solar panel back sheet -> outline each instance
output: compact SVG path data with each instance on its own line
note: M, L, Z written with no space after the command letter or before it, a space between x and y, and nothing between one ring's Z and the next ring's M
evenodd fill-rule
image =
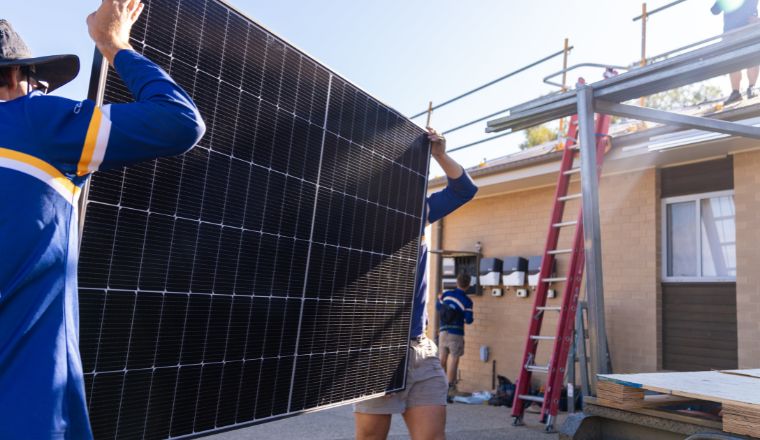
M132 33L134 47L161 66L194 98L209 128L199 146L182 156L163 159L93 176L86 201L79 272L82 353L91 423L97 439L170 438L199 436L402 389L430 148L419 127L220 0L143 0L147 6ZM96 88L105 104L127 102L133 99L113 70L108 70Z

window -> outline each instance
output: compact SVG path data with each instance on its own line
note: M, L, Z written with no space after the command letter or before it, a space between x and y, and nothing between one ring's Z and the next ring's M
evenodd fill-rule
M736 235L733 191L722 191L713 193L667 198L663 200L663 247L664 251L663 274L663 281L735 281L736 273Z

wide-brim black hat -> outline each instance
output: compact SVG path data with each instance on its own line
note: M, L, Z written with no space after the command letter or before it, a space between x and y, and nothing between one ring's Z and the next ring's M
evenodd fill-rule
M0 68L10 66L31 67L35 79L46 82L49 92L54 90L73 80L78 74L80 67L79 58L75 55L57 55L38 57L32 57L31 51L8 21L0 18Z

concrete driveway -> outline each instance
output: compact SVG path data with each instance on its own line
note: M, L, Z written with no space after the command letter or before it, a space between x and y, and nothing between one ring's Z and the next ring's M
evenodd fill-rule
M526 427L512 427L509 409L505 407L493 407L481 405L450 404L447 413L447 440L489 440L504 439L527 440L557 440L558 434L545 434L536 414L526 414ZM291 439L322 440L349 440L354 438L353 416L351 406L346 406L299 416L239 430L207 437L211 440L264 440L268 439L287 440ZM389 439L394 440L410 439L401 416L394 416L392 424ZM562 412L555 427L560 426L566 415Z

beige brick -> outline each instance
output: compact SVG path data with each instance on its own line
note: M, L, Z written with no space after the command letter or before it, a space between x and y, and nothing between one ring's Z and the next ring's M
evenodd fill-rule
M760 273L757 269L757 263L760 259L760 195L758 191L760 159L760 152L749 152L735 155L734 160L734 172L736 223L737 247L737 319L739 368L756 368L760 366L760 314Z
M605 177L600 184L600 216L602 224L602 248L605 279L605 304L609 343L617 372L654 371L658 366L658 306L659 302L658 259L658 214L657 181L655 169ZM545 243L554 188L546 187L507 195L474 200L444 219L443 246L433 245L447 249L473 249L475 242L480 240L486 257L502 257L506 255L528 256L541 254ZM495 360L497 374L505 375L513 380L518 377L533 301L532 295L525 299L517 298L513 289L505 289L505 296L496 298L486 295L474 298L475 324L466 328L466 350L460 365L462 381L459 386L464 392L491 388L491 361ZM555 334L557 316L548 315L544 321L543 333ZM538 362L548 362L552 344L546 343L539 347ZM576 219L579 203L572 203L565 210L565 219ZM479 361L479 349L483 344L490 348L491 357L487 363ZM560 246L568 246L572 239L571 234L567 233L560 236ZM558 268L561 273L567 269L566 257L559 260ZM550 300L550 304L560 305L560 299ZM438 294L434 290L431 282L431 295Z

